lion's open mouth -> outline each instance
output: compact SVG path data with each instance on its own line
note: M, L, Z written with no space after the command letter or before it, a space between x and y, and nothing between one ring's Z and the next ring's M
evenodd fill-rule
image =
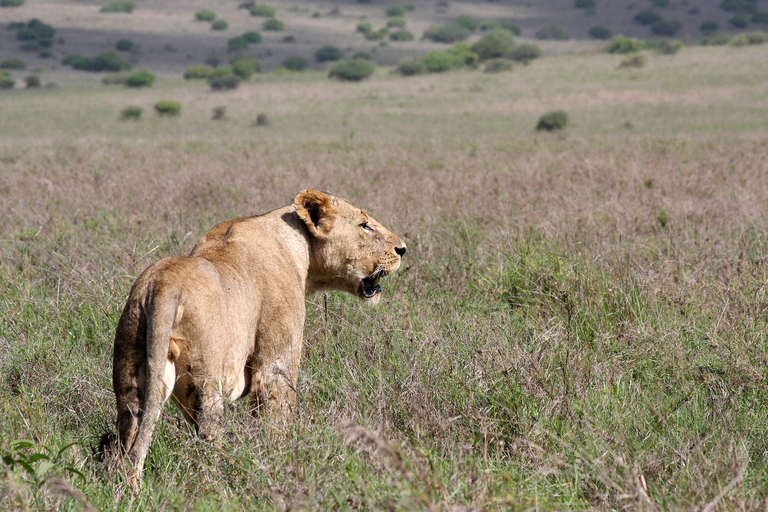
M364 278L361 282L359 289L359 295L366 299L370 299L382 292L382 287L378 284L380 279L388 274L388 272L380 268L379 268L368 277Z

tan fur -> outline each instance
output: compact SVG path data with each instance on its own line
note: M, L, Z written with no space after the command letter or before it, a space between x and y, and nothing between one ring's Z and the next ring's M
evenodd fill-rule
M263 215L224 222L212 228L198 242L188 257L169 257L152 264L137 279L130 292L115 335L113 382L117 403L118 450L133 463L133 483L138 484L155 425L165 401L171 397L202 436L212 436L225 402L249 395L253 412L262 410L279 418L291 413L295 400L305 314L305 296L320 290L339 290L352 293L373 304L379 300L378 278L398 269L406 247L404 242L356 206L343 199L315 190L306 190L297 195L294 204Z

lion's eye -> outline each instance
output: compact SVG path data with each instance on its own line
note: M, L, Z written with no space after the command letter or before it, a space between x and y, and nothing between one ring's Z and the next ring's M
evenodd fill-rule
M367 223L362 223L360 226L365 230L371 232L373 231L373 228Z

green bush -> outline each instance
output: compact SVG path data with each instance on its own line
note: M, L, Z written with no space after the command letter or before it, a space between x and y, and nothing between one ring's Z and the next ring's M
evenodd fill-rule
M217 18L217 14L213 11L208 9L203 9L196 12L195 15L196 20L200 22L213 22Z
M700 31L706 35L719 30L719 23L710 20L705 22L700 25Z
M18 7L24 4L26 0L0 0L0 7Z
M181 105L178 101L170 100L162 100L157 102L154 106L154 110L161 116L167 116L171 117L179 115L181 111Z
M594 9L595 7L595 0L575 0L574 5L575 8L580 9Z
M368 60L362 59L354 59L340 63L332 67L329 71L329 78L333 78L345 81L350 81L359 82L371 76L375 70L375 65Z
M646 57L641 54L634 54L623 59L620 63L618 67L621 68L641 68L645 66L647 61Z
M472 51L478 55L481 61L497 58L504 58L509 56L514 45L514 40L511 33L501 30L498 30L488 33L470 47Z
M610 43L606 49L607 53L618 54L624 54L639 52L643 47L642 41L633 38L623 37L618 37Z
M487 19L489 20L484 20L479 23L479 29L484 32L501 29L502 27L497 20Z
M327 45L320 48L315 52L314 57L317 62L333 62L341 60L343 57L343 51L338 48L334 46Z
M41 85L41 81L39 76L35 75L29 75L24 79L26 86L27 89L35 88L39 88Z
M680 31L682 27L682 23L677 20L664 20L659 22L652 25L652 31L654 34L666 36L674 36Z
M426 73L426 67L421 59L415 58L407 58L400 61L396 68L396 72L397 72L404 76L411 76L418 75Z
M746 28L749 24L749 18L744 14L736 14L728 20L730 24L736 28Z
M437 73L444 72L459 68L462 64L459 58L446 52L438 50L435 50L425 55L421 58L424 64L426 71L430 73Z
M286 58L281 62L280 67L293 71L302 71L308 68L309 65L305 59L299 56L291 56Z
M602 40L607 40L611 38L613 34L610 28L604 25L598 25L590 28L588 32L591 37L595 39Z
M249 44L248 40L241 36L239 36L228 40L227 45L227 52L233 52L240 51L248 48Z
M479 26L479 22L476 18L466 15L462 15L452 19L449 24L454 24L462 27L471 32L473 32L477 30Z
M92 58L79 55L75 54L76 55L71 55L62 60L62 64L69 65L74 69L84 71L94 71L94 59Z
M242 79L231 71L227 70L226 73L213 73L208 79L208 83L213 91L224 91L236 89L241 83Z
M129 106L124 108L121 112L120 120L136 120L140 119L143 113L143 108L136 106Z
M128 52L132 51L135 47L134 42L129 39L119 39L115 44L115 49L120 52Z
M244 80L250 79L256 72L261 70L261 62L254 58L242 58L244 59L239 59L232 63L232 73Z
M752 14L751 21L752 23L761 24L768 24L768 12L762 11L760 12L756 12Z
M128 87L142 87L151 86L154 82L156 78L154 74L150 72L145 70L140 70L142 71L137 71L130 74L126 77L125 82Z
M413 34L410 31L403 29L392 32L393 33L389 34L389 38L391 41L400 42L412 41L414 38Z
M536 127L536 131L551 131L563 129L567 125L568 117L567 113L561 110L557 110L545 114L541 116Z
M663 9L668 8L670 4L670 0L651 0L652 5L657 8Z
M274 8L270 6L266 5L254 5L249 8L249 11L252 16L265 17L270 18L275 16L276 12Z
M36 19L32 19L23 26L15 29L17 39L23 41L37 41L41 46L48 47L53 46L56 31L53 27L35 18Z
M756 9L755 1L751 0L743 1L745 0L723 0L720 4L721 9L727 12L738 12L745 13L754 12Z
M392 28L402 28L406 26L407 22L405 18L403 17L395 17L387 20L386 26Z
M535 38L542 40L568 40L569 36L559 23L555 22L551 22L543 28L539 30L535 33Z
M512 48L512 50L509 55L512 60L522 62L527 62L539 58L542 54L542 50L538 45L530 43L523 43Z
M216 19L211 25L211 29L217 31L223 31L228 29L228 22L225 22L227 21L220 19Z
M518 36L521 34L522 30L517 24L509 22L506 22L501 24L501 28L508 31L512 33L513 35Z
M265 20L263 24L263 29L269 31L282 31L284 28L284 23L276 18L270 18Z
M217 54L215 52L211 52L206 58L204 62L208 65L214 68L218 66L221 61L221 57Z
M735 46L759 45L768 42L768 32L760 31L750 31L735 36L730 40L728 44Z
M254 123L255 126L268 126L271 124L269 119L267 115L264 113L259 113L256 118L255 122Z
M655 10L651 9L644 9L638 13L633 17L633 21L638 24L646 26L655 24L663 20L663 16Z
M364 52L358 52L353 55L352 59L360 59L371 60L371 58L369 54Z
M5 69L22 70L26 68L26 64L21 59L15 58L4 59L0 64L0 69Z
M103 6L100 10L100 12L105 13L132 13L136 8L136 3L131 0L116 0Z
M15 81L13 79L0 77L0 89L4 90L13 89L15 85Z
M185 79L206 79L214 72L214 68L207 65L198 65L185 69L184 75L183 75Z
M90 71L100 72L109 71L114 72L123 71L127 71L132 68L132 64L114 51L110 51L94 57L93 62L93 69Z
M655 49L659 53L663 55L674 55L678 53L682 48L682 42L677 40L665 40L667 39L661 41L657 44Z
M26 27L26 23L22 21L18 22L9 22L6 28L9 30L17 31Z
M389 33L390 29L387 27L383 27L376 31L369 32L365 34L366 39L371 40L380 40L386 38Z
M462 41L469 37L471 31L455 23L449 23L449 24L428 28L424 33L424 38L439 43L453 43L458 41Z
M365 34L369 33L373 31L373 29L372 25L368 22L362 22L357 25L356 30L359 33Z
M397 6L391 6L386 9L386 15L389 17L400 17L404 16L406 11L404 7L399 5L395 5Z
M731 35L725 32L717 30L706 34L702 42L703 45L721 46L729 43L731 39Z
M511 60L502 58L494 58L496 59L491 59L485 62L483 69L484 73L496 73L510 71L513 69L513 64Z
M477 68L480 64L480 58L478 54L471 50L470 46L464 42L459 42L444 51L457 59L461 66L472 68Z
M262 42L262 36L260 32L254 31L248 31L250 32L243 33L240 37L244 38L249 44L258 44Z
M213 112L212 119L215 120L221 120L225 118L226 116L226 107L224 106L218 106L213 108Z

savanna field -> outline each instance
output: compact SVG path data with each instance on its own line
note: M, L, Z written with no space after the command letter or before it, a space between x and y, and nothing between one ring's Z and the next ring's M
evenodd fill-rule
M765 510L768 506L768 84L768 45L685 46L673 56L645 49L642 67L619 66L626 57L572 42L543 43L544 56L500 74L466 69L407 77L379 65L370 79L357 83L329 80L326 71L263 72L227 92L213 92L206 82L184 80L176 70L159 71L151 88L105 87L100 76L61 68L43 76L60 87L0 90L0 456L0 508L10 510ZM286 206L306 187L331 191L366 209L409 245L400 270L382 280L384 295L376 308L336 292L309 297L296 414L286 425L250 415L245 400L230 404L224 435L211 442L199 439L172 406L166 405L153 438L140 493L132 496L124 467L98 454L100 436L115 429L112 352L115 328L132 282L147 265L161 257L187 254L198 238L218 222ZM552 132L534 130L542 113L567 111L568 126ZM163 98L183 105L178 116L155 116L151 106ZM145 109L139 120L121 120L121 111L131 104Z

